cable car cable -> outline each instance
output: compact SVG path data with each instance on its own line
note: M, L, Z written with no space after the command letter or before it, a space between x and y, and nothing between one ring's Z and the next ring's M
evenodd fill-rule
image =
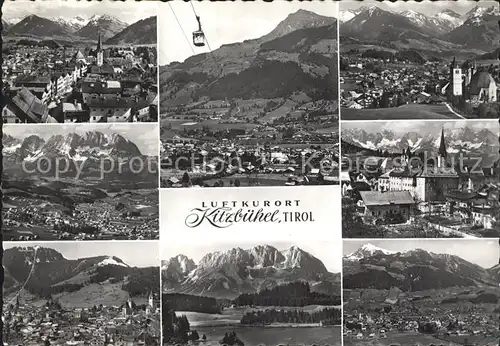
M203 38L206 43L209 50L209 52L213 59L215 64L215 68L218 69L219 65L219 63L216 58L212 50L208 40L205 34L201 29L201 25L200 18L197 13L195 9L193 4L193 0L192 0L188 2L190 3L190 4L196 19L198 21L199 27L199 31L198 31L202 36L203 34ZM216 72L217 78L212 82L207 86L209 86L213 84L219 80L222 76L222 68ZM192 34L195 35L196 32Z
M180 28L182 32L184 37L188 43L189 46L194 56L196 54L191 44L191 42L188 38L177 16L176 15L170 2L168 2L169 7L173 14L176 20L178 25Z
M34 271L36 260L37 253L38 247L35 247L34 250L34 254L33 263L30 271L24 283L19 290L15 296L11 299L7 305L8 306L13 303L14 300L18 297L21 292L25 287L30 279L31 276Z

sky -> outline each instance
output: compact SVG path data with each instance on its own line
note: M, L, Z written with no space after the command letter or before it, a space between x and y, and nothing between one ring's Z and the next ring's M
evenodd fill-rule
M179 254L182 254L193 260L195 263L199 263L200 259L204 256L209 253L226 251L238 247L247 250L259 245L267 245L272 246L280 251L286 250L293 246L296 246L312 255L322 261L329 272L336 273L341 273L340 242L320 240L300 239L296 241L289 239L286 241L260 241L257 239L253 241L235 242L234 239L222 239L221 241L215 242L190 241L186 242L175 240L162 244L162 249L161 254L162 260L167 260Z
M234 1L215 2L207 1L193 3L195 11L201 19L202 28L213 51L222 45L261 37L269 33L290 14L302 9L314 12L323 16L337 17L338 11L338 3L332 1L290 2L283 0L276 0L269 4L261 0L252 2ZM198 25L190 3L181 1L173 1L160 4L159 21L159 45L160 65L165 65L173 61L181 62L193 55L192 47L196 54L208 52L208 47L195 48L192 43L192 32L198 29ZM179 21L182 31L176 19L175 15ZM184 37L183 30L187 38Z
M447 9L450 9L461 15L466 13L476 6L489 7L499 5L494 1L482 1L478 3L474 1L467 0L449 1L441 0L443 1L424 1L420 3L413 1L404 2L402 1L391 2L387 1L382 2L374 1L351 1L341 1L340 6L341 11L349 9L357 9L363 6L367 6L376 5L382 9L400 12L398 11L413 10L428 15L433 15Z
M88 131L99 131L105 134L111 134L118 133L135 143L143 155L158 156L158 152L159 128L157 124L151 123L113 124L107 123L97 124L80 123L76 124L56 124L20 125L3 125L3 132L16 138L22 139L31 135L36 135L46 140L54 135L67 135L70 133L75 133L82 134Z
M375 246L386 250L400 252L409 250L420 249L435 253L455 255L465 260L478 265L484 268L491 268L498 263L500 255L500 247L498 239L439 239L423 239L417 240L413 239L409 240L389 239L391 240L344 240L343 245L343 255L350 255L362 246L366 244L371 244Z
M446 120L428 121L430 120L404 121L364 121L344 122L340 125L342 129L362 129L369 133L377 133L383 130L391 130L392 132L402 134L410 132L417 132L424 136L430 133L434 135L439 135L442 128L446 131L447 130L468 127L475 130L488 129L494 133L500 132L498 120L492 119L484 119L480 120L456 120L452 121Z
M129 1L113 1L109 0L99 1L52 0L38 0L34 1L24 0L6 0L2 6L3 19L17 18L21 19L28 15L35 14L41 17L49 18L54 17L61 17L65 19L71 19L77 16L87 19L96 14L101 15L105 14L113 16L126 23L132 24L141 19L156 15L158 11L158 3L143 1L139 2Z
M16 247L31 247L38 246L52 249L59 252L67 259L75 259L92 257L97 256L116 256L130 266L135 267L139 267L160 266L158 241L108 241L56 242L3 242L4 249Z

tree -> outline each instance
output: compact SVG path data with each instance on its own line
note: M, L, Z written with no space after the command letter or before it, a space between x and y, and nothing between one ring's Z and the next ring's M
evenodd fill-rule
M182 178L182 184L188 186L192 185L191 184L191 180L188 173L186 172L185 172Z
M390 102L388 92L384 92L380 100L380 108L389 108L390 106Z

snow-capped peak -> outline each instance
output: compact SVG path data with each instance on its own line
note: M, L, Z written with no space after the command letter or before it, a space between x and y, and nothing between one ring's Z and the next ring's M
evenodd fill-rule
M347 256L346 257L347 260L359 260L364 258L373 256L379 254L390 255L395 253L395 252L383 249L376 246L372 244L365 244L358 249L358 250L351 254Z
M114 17L106 14L98 15L96 14L91 17L88 22L95 23L96 23L101 20L116 22L121 22L121 21Z
M77 16L68 21L70 24L84 26L88 23L88 20L80 16Z
M485 7L477 6L473 8L473 9L466 13L465 17L468 19L474 18L481 17L488 14L492 15L499 14L500 12L498 6Z
M119 261L112 257L107 257L107 258L98 263L97 266L115 265L118 266L129 267L126 264L120 261Z
M352 19L358 14L357 12L353 10L348 9L346 10L341 10L339 13L339 17L338 19L342 22L346 22Z
M25 17L13 17L11 18L4 18L5 21L9 24L14 25L22 21Z
M369 16L373 16L375 14L379 13L381 10L377 6L373 5L369 7L368 7L367 11L368 11Z

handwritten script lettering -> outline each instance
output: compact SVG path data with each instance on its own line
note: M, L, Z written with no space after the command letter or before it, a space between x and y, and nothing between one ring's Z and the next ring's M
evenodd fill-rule
M270 223L293 222L315 222L314 218L311 211L303 212L299 212L281 211L280 209L266 210L262 208L256 209L233 208L225 206L223 207L215 207L195 208L191 210L185 220L185 225L191 228L197 227L203 224L208 224L219 229L229 227L236 223Z

